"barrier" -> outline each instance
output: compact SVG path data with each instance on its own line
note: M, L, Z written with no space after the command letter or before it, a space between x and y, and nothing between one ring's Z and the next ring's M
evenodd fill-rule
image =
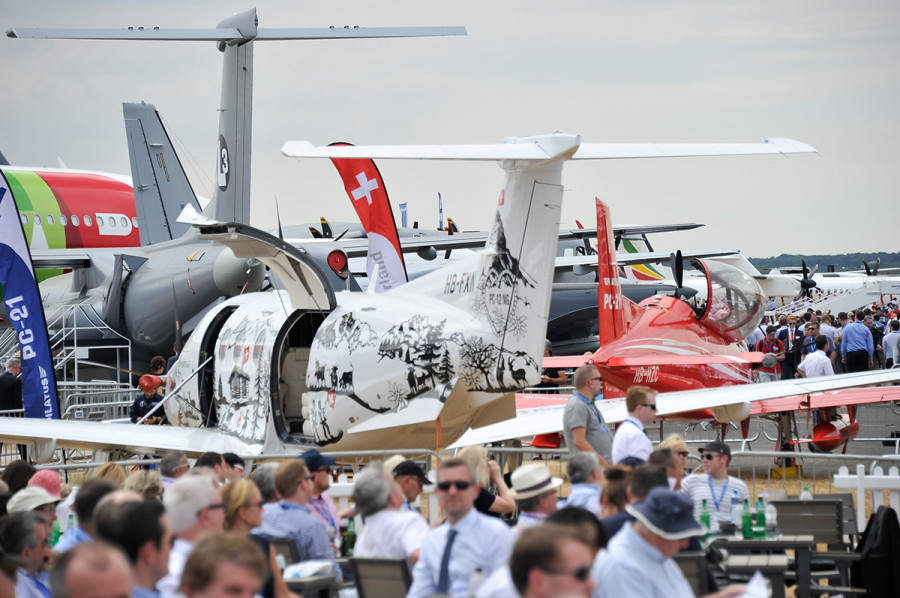
M896 511L900 512L900 470L895 466L889 468L887 476L881 466L873 466L870 474L866 474L865 466L858 464L855 475L849 474L848 468L844 466L840 467L839 472L833 476L833 484L835 488L857 490L857 521L861 523L867 521L865 502L864 498L866 491L870 492L874 511L880 502L884 502L883 495L881 501L876 501L876 492L888 491L888 505Z

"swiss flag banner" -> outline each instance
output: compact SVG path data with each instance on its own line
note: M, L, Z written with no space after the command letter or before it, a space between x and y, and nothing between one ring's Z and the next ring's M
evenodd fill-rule
M366 269L370 285L378 292L389 290L407 282L407 276L396 227L386 189L380 174L374 162L370 159L333 159L332 160L344 183L345 189L367 234L369 244L367 265ZM334 143L330 145L352 145L345 143Z

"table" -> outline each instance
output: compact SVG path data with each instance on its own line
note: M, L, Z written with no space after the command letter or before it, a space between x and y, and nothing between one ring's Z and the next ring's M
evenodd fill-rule
M811 553L815 546L813 535L781 535L774 538L758 539L746 539L734 537L717 537L712 539L716 546L726 549L731 554L738 554L750 552L757 552L772 553L792 549L795 553L795 558L797 573L797 598L810 598L812 581L811 572ZM781 590L783 595L784 587L782 582Z
M781 554L754 554L750 555L730 555L724 564L726 571L730 573L744 574L751 577L758 569L770 582L772 587L772 598L785 598L785 574L788 568L788 556Z
M285 578L286 584L289 590L305 597L329 598L338 587L337 578L335 574L329 574L327 575L319 575L301 578Z

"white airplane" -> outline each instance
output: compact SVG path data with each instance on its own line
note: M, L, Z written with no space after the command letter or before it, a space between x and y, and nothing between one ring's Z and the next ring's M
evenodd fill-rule
M237 257L254 256L273 269L285 286L284 292L246 294L220 303L201 320L169 375L165 410L172 427L126 426L105 423L14 420L0 423L1 441L85 447L100 450L182 449L192 453L214 450L251 454L300 451L314 444L336 451L369 448L447 447L467 431L515 417L515 391L538 382L562 199L561 171L566 159L804 153L814 151L809 145L789 140L769 140L760 144L689 144L661 145L581 144L578 137L559 133L484 146L339 147L319 148L286 144L285 153L325 157L348 157L497 160L507 175L486 250L380 295L337 292L304 252L252 227L230 223L198 226L200 237L225 243Z

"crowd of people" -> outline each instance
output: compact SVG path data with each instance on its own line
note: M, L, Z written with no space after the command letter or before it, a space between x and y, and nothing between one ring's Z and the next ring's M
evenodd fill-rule
M756 374L759 383L801 377L814 377L887 368L900 361L900 324L897 304L889 303L880 307L874 305L857 311L841 312L835 317L830 313L809 309L801 315L782 316L775 322L767 315L745 341L746 348L775 356L776 362L771 365L760 366Z
M623 436L643 457L604 468L595 452L576 452L567 463L568 497L560 498L563 480L538 461L511 470L503 493L513 506L493 511L488 481L497 467L482 451L470 451L470 459L446 458L431 479L417 462L396 459L368 464L353 476L352 509L340 513L328 492L336 460L314 450L245 472L243 460L232 454L205 453L190 467L185 453L168 452L153 469L139 468L128 474L114 462L105 465L73 491L56 474L19 460L8 464L0 478L0 550L0 597L142 597L293 596L284 580L272 539L289 539L300 560L331 561L331 572L340 583L344 573L339 563L342 518L355 517L362 525L354 546L353 556L405 560L413 576L408 595L415 598L434 595L494 597L611 596L694 596L672 557L706 531L694 517L698 500L713 498L743 485L727 476L728 447L720 443L704 447L703 476L684 476L684 441L676 436L647 454L642 444ZM431 527L416 506L425 486L433 485L440 505L441 523ZM639 404L629 411L640 421L650 421L640 412L654 403L655 395L641 392ZM740 587L727 587L716 596L734 596ZM481 481L476 469L485 462Z

